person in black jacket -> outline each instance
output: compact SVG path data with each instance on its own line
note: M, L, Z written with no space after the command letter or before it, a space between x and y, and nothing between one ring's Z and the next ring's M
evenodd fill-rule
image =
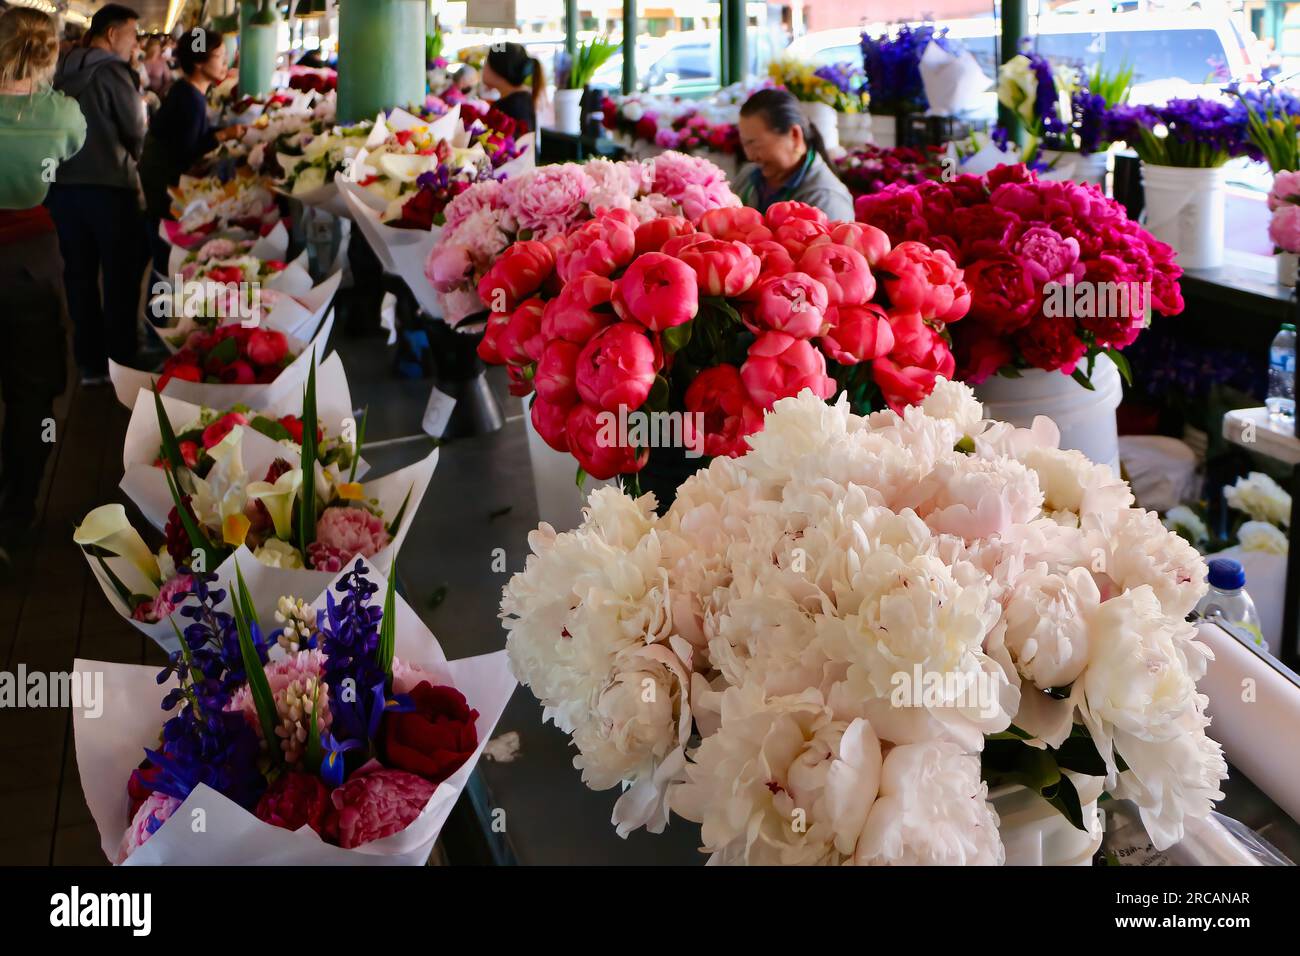
M209 122L206 97L209 87L223 82L228 72L228 55L221 33L197 28L183 35L176 48L176 61L183 78L172 85L150 125L140 165L140 173L146 201L146 211L151 221L155 268L166 275L168 247L158 234L158 221L171 218L168 187L176 185L184 174L222 141L242 135L245 128L238 125L214 131Z
M543 70L540 61L529 55L525 47L518 43L507 42L493 45L487 55L482 73L482 81L484 85L499 92L501 97L495 103L496 108L525 126L524 132L535 132L537 128L536 109L545 86Z

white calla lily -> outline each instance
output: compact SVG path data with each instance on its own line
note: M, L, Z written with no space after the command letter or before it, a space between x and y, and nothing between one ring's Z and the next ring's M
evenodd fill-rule
M294 468L285 472L273 483L262 481L249 483L245 490L248 498L261 501L271 516L278 537L287 540L292 534L292 522L295 498L301 486L302 470Z
M93 546L128 559L152 582L160 583L162 579L157 560L137 531L130 526L123 504L107 504L92 510L74 531L73 541L81 547Z

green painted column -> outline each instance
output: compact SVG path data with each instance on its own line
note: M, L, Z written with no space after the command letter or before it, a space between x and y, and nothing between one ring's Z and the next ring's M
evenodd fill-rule
M269 6L260 11L258 5L251 3L240 3L239 37L240 41L239 88L242 95L263 96L271 92L272 82L275 67L278 37L278 15L273 7ZM264 17L267 10L275 17L276 22L270 25L256 25L252 21L260 12Z
M636 92L638 84L638 76L636 63L637 6L638 0L623 0L623 76L622 87L625 94Z
M729 84L739 82L747 78L749 66L748 59L747 24L746 0L730 0L722 6L722 15L727 22L726 41L726 54L728 65L725 82Z
M579 13L577 0L565 0L565 48L571 58L576 52L577 46L577 36Z
M1001 10L1001 62L1005 62L1018 54L1021 40L1028 30L1027 6L1025 0L1003 0ZM1009 141L1023 145L1022 125L1016 113L999 103L999 123L1007 130Z
M343 0L339 5L338 92L338 116L342 123L374 117L379 110L422 104L426 90L424 47L426 6L424 0Z

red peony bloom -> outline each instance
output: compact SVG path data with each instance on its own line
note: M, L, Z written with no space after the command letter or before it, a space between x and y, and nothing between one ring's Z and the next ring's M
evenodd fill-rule
M701 295L735 297L743 294L755 283L763 263L744 242L711 239L691 245L681 250L678 257L694 271Z
M684 323L693 319L698 311L698 283L694 271L682 261L665 254L650 252L635 259L615 285L612 301L615 309L623 319L636 321L653 331L661 331Z
M646 400L654 383L659 364L654 346L640 326L630 322L620 322L605 328L583 347L576 360L576 390L583 401L599 409L617 411L622 405L630 411L639 408Z
M634 231L635 245L635 256L652 251L660 251L666 241L675 238L693 233L696 229L686 218L678 216L666 216L650 220L639 225Z
M719 239L739 241L751 245L757 242L771 239L772 232L764 221L763 215L753 208L739 206L713 209L704 213L698 220L698 228Z
M577 400L576 381L576 367L582 346L560 339L553 339L546 344L535 373L533 383L539 399L567 408Z
M791 272L787 274L763 279L754 296L754 320L763 328L785 333L800 339L810 339L820 335L825 324L825 312L829 304L826 288L816 279L802 272Z
M893 330L887 314L880 306L869 303L862 306L845 306L833 307L826 313L830 328L820 339L820 345L829 357L844 365L852 365L887 355L895 347Z
M782 332L770 331L764 333L750 346L747 359L741 369L741 376L748 393L759 407L765 410L771 407L779 399L796 395L806 386L823 399L831 397L835 390L835 382L827 376L824 356L808 342Z
M1032 276L1024 261L1007 255L978 260L965 267L965 280L972 293L971 317L998 332L1009 334L1027 325L1040 310L1040 297Z
M853 248L833 242L823 242L809 246L797 262L797 268L819 282L825 287L830 305L863 305L871 300L876 290L876 282L865 257Z
M555 270L555 254L547 243L534 240L526 240L514 243L504 251L480 281L477 290L480 297L490 311L501 312L513 312L524 298L537 291Z
M288 354L288 341L284 333L276 330L258 328L251 330L244 348L244 353L254 363L261 366L278 366Z
M724 364L701 371L688 387L684 399L685 408L688 413L702 415L702 450L705 455L737 457L749 450L744 438L762 428L763 414L747 392L738 369L731 365ZM694 427L693 416L686 419ZM687 442L689 447L696 442Z
M566 419L565 428L569 451L588 475L601 480L612 478L617 475L635 473L644 467L649 455L649 449L635 449L620 443L614 413L602 411L581 402L572 407Z
M556 272L563 281L569 282L587 272L606 277L632 261L636 246L636 236L632 226L614 215L603 215L582 224L567 235L565 250L556 257Z
M545 305L541 299L534 297L522 302L511 314L504 328L497 333L495 340L496 348L503 359L511 365L526 366L538 360L546 341L541 332L541 321Z
M559 452L569 453L569 446L566 431L566 420L574 403L556 404L537 397L531 402L530 415L533 426L549 447Z
M542 335L548 341L561 338L579 345L584 344L600 329L616 320L610 304L614 286L609 278L588 273L565 284L558 296L547 303L542 320Z
M414 773L436 784L447 779L472 756L479 743L475 724L479 712L469 707L463 694L451 686L435 686L423 680L409 694L414 706L414 711L387 713L383 718L378 741L382 759L389 766Z

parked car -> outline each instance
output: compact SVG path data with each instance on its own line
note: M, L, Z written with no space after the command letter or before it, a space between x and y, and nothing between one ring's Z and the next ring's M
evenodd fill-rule
M640 78L639 89L643 92L692 98L707 96L720 88L721 60L720 36L718 30L698 30L667 35L647 44L644 49L638 43L637 68ZM764 74L776 50L772 33L751 28L747 33L750 71L756 75ZM619 88L622 80L622 55L617 53L595 75L592 85L610 89Z

